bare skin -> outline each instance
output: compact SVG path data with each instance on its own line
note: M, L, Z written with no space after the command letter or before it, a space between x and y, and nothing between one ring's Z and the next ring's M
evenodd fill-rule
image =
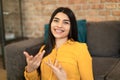
M48 62L45 63L50 67L51 67L52 70L56 76L57 76L58 80L66 80L67 79L66 74L66 73L63 68L62 68L60 64L59 65L57 60L56 59L54 66L52 63L50 59L49 58Z
M40 52L35 56L34 57L31 55L28 54L30 53L24 52L24 54L26 58L27 63L26 70L27 72L31 72L35 70L39 67L42 60L43 56L45 52L44 49L42 53Z

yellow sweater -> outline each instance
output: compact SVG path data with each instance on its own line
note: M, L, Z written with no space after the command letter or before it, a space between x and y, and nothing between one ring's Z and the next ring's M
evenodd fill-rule
M38 75L37 70L34 71L30 73L24 72L24 77L25 75L26 80L40 80L40 76L42 80L57 80L56 76L54 74L51 69L45 62L49 61L48 60L48 59L52 59L51 60L54 65L54 63L56 59L65 71L67 75L67 80L95 80L93 79L92 64L92 59L88 51L87 47L85 43L81 43L70 40L67 41L67 42L63 44L60 48L56 50L57 49L53 49L51 53L47 56L44 58L43 59L41 63L41 75L42 76Z

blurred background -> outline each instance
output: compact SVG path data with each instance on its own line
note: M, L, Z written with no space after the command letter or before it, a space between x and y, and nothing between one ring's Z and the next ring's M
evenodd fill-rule
M54 10L58 7L65 6L63 7L68 7L72 9L76 16L77 20L84 19L85 19L88 21L105 21L116 20L120 20L120 0L0 0L0 73L0 80L6 80L6 74L4 60L4 47L8 44L18 41L30 38L35 38L43 36L44 32L44 25L48 23L51 15Z

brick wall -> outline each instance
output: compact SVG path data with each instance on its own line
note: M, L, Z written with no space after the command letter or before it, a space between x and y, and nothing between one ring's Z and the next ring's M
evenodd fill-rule
M120 0L22 0L22 6L23 22L24 32L24 36L31 37L39 37L43 36L44 32L44 25L48 22L53 11L58 7L63 6L68 7L72 9L76 16L77 20L80 19L86 19L88 21L101 21L116 20L120 20Z

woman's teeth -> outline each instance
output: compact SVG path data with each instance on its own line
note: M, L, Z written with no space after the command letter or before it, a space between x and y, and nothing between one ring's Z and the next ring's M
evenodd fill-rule
M55 31L59 33L63 32L65 31L56 29Z

